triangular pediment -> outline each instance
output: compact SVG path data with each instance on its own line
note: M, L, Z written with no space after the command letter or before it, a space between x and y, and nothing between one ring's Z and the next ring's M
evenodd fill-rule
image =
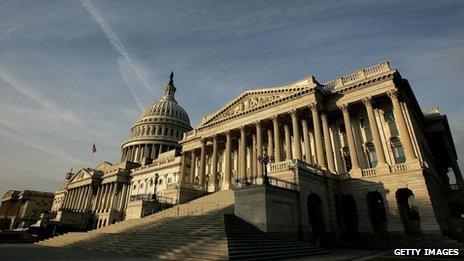
M106 161L104 161L102 162L95 167L95 169L99 170L104 172L109 170L113 168L113 164L110 163Z
M221 120L233 117L240 114L243 114L256 109L273 104L278 104L290 96L294 96L307 90L319 86L313 75L302 80L297 81L285 86L280 87L257 89L245 91L224 106L215 113L205 117L200 125L201 126L206 125Z
M85 179L93 177L92 176L92 175L84 169L80 169L77 173L75 173L71 179L70 178L69 183L72 183L80 181Z

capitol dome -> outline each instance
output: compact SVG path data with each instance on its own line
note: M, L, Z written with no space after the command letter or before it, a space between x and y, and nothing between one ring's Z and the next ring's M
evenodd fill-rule
M181 140L183 133L192 129L189 118L186 112L176 101L175 96L176 88L173 83L173 73L171 72L169 83L164 86L164 95L145 110L137 122L131 129L131 135L122 145L122 154L121 161L130 161L143 163L148 159L150 161L157 158L160 153L175 149L180 149L179 141Z

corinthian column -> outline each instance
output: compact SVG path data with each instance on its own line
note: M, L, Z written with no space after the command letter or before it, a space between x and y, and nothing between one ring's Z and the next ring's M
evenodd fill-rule
M267 132L268 143L267 144L267 153L270 157L272 156L273 158L274 154L274 150L273 133L271 129L268 129Z
M292 159L292 152L290 136L290 132L288 124L285 124L284 127L285 146L285 160L288 160Z
M316 151L316 161L319 166L325 168L325 163L322 144L322 136L320 123L320 119L318 110L318 106L315 102L308 107L311 109L313 122Z
M387 93L390 98L392 102L393 108L393 113L397 124L397 128L399 133L405 153L406 160L407 162L416 160L412 143L407 127L406 122L401 107L398 96L398 90L392 90Z
M324 139L325 147L326 151L327 163L329 171L333 173L335 172L335 166L333 153L329 130L328 122L326 114L321 114L321 118L323 127Z
M302 123L303 136L304 142L304 146L305 158L307 163L312 164L311 150L310 141L309 135L308 128L307 120L303 118Z
M275 151L274 156L275 158L275 162L279 162L282 161L281 156L281 147L280 134L280 130L278 116L276 115L272 117L274 133L274 143Z
M217 135L214 135L213 138L213 149L211 162L212 166L211 171L211 178L213 191L216 191L217 173L217 160L218 148L218 144Z
M263 148L262 139L262 135L261 122L256 122L255 127L256 125L256 136L257 142L256 147L256 152L257 156L262 156L262 146ZM261 163L255 162L256 165L257 163L257 178L262 177L263 173L263 166Z
M349 149L350 156L352 167L350 171L351 175L354 177L361 177L361 173L358 160L354 139L352 131L350 118L349 114L348 105L344 104L339 107L342 110L346 132Z
M374 114L374 112L372 104L372 99L371 97L367 97L362 100L366 108L367 113L370 126L370 128L375 149L378 163L378 165L385 165L386 163L386 159L382 145L378 127L377 128L377 123Z
M195 150L194 148L191 152L191 161L190 178L190 183L194 183L195 181L196 162L196 155Z
M227 190L230 188L231 170L231 135L230 131L226 131L226 143L224 157L225 157L224 162L225 160L225 167L223 183L222 188L223 190Z
M242 126L240 129L240 138L239 157L240 155L239 164L239 170L240 178L245 179L246 177L246 143L245 126Z
M295 155L292 157L295 159L301 160L302 159L301 154L300 132L299 129L297 110L291 110L290 115L291 115L292 123L293 134L294 142L294 151Z
M202 139L201 142L200 162L199 184L202 185L204 185L205 179L206 161L206 139Z
M256 135L254 134L252 134L252 143L250 147L250 169L249 176L250 174L250 179L253 179L256 175L256 164L257 160L256 149Z

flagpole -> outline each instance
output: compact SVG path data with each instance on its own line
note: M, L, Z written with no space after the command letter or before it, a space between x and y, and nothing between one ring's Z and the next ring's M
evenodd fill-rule
M92 159L92 154L93 154L91 150L89 157L88 169L89 167L89 170L91 165Z
M96 149L95 142L93 142L92 147L89 158L89 164L88 168L90 169L92 163L93 155L94 154L95 154L97 150Z

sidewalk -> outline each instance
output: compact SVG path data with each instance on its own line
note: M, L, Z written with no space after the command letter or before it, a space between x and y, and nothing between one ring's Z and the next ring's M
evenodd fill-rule
M18 244L0 243L0 260L45 260L84 260L88 261L99 260L122 260L126 261L135 260L152 260L154 259L135 256L121 255L116 253L93 251L74 248L58 248L39 246L32 244Z

